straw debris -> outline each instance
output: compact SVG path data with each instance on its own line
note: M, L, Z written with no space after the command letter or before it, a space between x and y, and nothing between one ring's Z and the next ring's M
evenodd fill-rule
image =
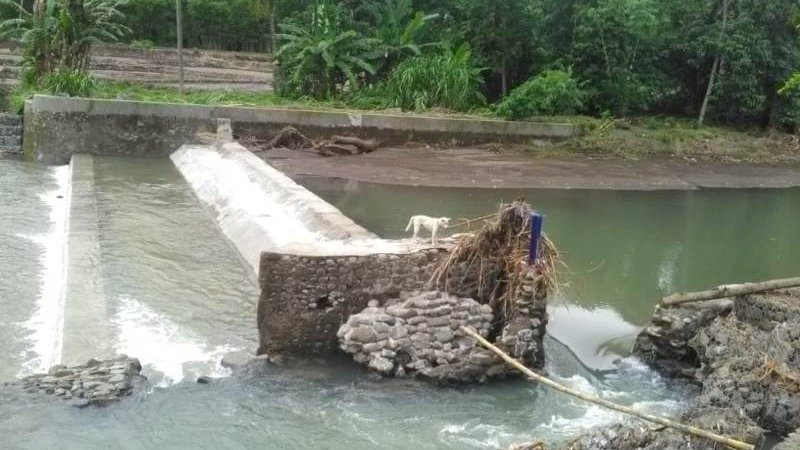
M561 264L557 248L547 236L543 235L538 244L538 257L533 265L529 264L530 231L532 207L521 199L500 206L498 213L487 216L481 228L475 232L463 235L449 254L433 271L431 285L443 287L446 291L458 287L463 293L465 280L478 280L477 285L470 287L476 299L491 306L497 320L507 323L517 315L519 295L530 295L530 300L543 301L558 290L557 268ZM519 289L524 285L533 287L532 292L525 292L529 289ZM476 270L479 276L474 276Z

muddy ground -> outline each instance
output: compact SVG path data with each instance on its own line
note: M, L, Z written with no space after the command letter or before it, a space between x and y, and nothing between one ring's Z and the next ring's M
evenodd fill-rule
M716 161L694 161L672 157L652 157L636 160L614 157L596 157L581 155L570 157L536 157L523 150L487 148L435 148L427 146L381 148L370 154L340 157L322 157L310 151L266 150L252 149L269 163L291 176L307 175L351 179L367 182L390 184L449 187L588 189L617 189L640 190L717 188L779 188L800 186L800 163L740 163Z

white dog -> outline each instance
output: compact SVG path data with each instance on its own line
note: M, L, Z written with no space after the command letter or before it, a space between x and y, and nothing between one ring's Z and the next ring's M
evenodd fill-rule
M432 245L436 245L436 240L439 229L447 229L449 226L450 218L443 217L441 218L434 218L421 215L411 217L405 231L408 232L413 226L413 238L415 239L418 237L420 228L424 228L431 232Z

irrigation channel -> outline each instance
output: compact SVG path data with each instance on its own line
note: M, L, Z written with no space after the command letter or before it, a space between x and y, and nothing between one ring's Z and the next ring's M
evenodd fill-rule
M254 352L257 341L255 318L257 290L235 254L168 159L95 158L91 173L70 173L68 167L49 167L0 158L0 377L0 382L42 370L53 364L126 353L140 358L153 387L109 408L78 409L51 399L21 401L12 391L0 389L0 435L5 449L169 448L174 449L324 448L371 449L506 448L509 444L534 438L553 441L572 437L585 428L617 420L619 416L520 380L478 386L434 387L418 381L374 380L344 357L302 361L249 378L230 377L218 363L224 354L234 351ZM409 214L476 217L494 210L498 202L524 196L545 215L545 228L564 251L563 289L552 305L547 369L556 382L656 414L674 415L693 392L686 386L664 380L628 354L634 337L663 294L735 281L791 276L799 265L800 190L717 190L686 192L534 191L412 188L312 178L298 180L380 237L401 237ZM194 381L200 374L223 378L205 386ZM75 268L74 255L79 253L92 263Z

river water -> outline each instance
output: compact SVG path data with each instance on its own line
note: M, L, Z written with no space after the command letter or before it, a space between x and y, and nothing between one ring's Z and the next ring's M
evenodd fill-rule
M0 447L14 449L82 449L133 448L207 449L296 448L367 449L505 448L511 443L530 439L557 440L571 437L584 428L614 420L616 416L519 380L471 387L434 387L416 381L374 380L344 358L307 361L269 370L255 378L229 378L218 363L223 354L232 351L254 352L257 342L255 310L258 291L236 257L168 159L96 158L90 172L94 181L71 192L69 167L48 167L0 159L0 312L0 380L9 380L64 360L123 352L140 358L153 387L120 404L104 409L74 409L65 403L17 398L14 391L0 389ZM384 237L400 237L410 213L470 217L493 211L499 201L524 195L546 215L546 227L565 254L564 288L551 312L553 337L546 342L549 374L566 384L658 414L674 414L691 393L684 385L666 382L628 355L632 337L649 315L658 296L676 289L704 287L715 283L791 275L800 265L796 224L800 216L799 190L635 193L547 191L528 192L390 187L308 178L302 182L364 226ZM93 263L74 272L69 254L91 254ZM77 235L71 213L92 220ZM222 377L218 382L202 386L193 381L201 374Z

